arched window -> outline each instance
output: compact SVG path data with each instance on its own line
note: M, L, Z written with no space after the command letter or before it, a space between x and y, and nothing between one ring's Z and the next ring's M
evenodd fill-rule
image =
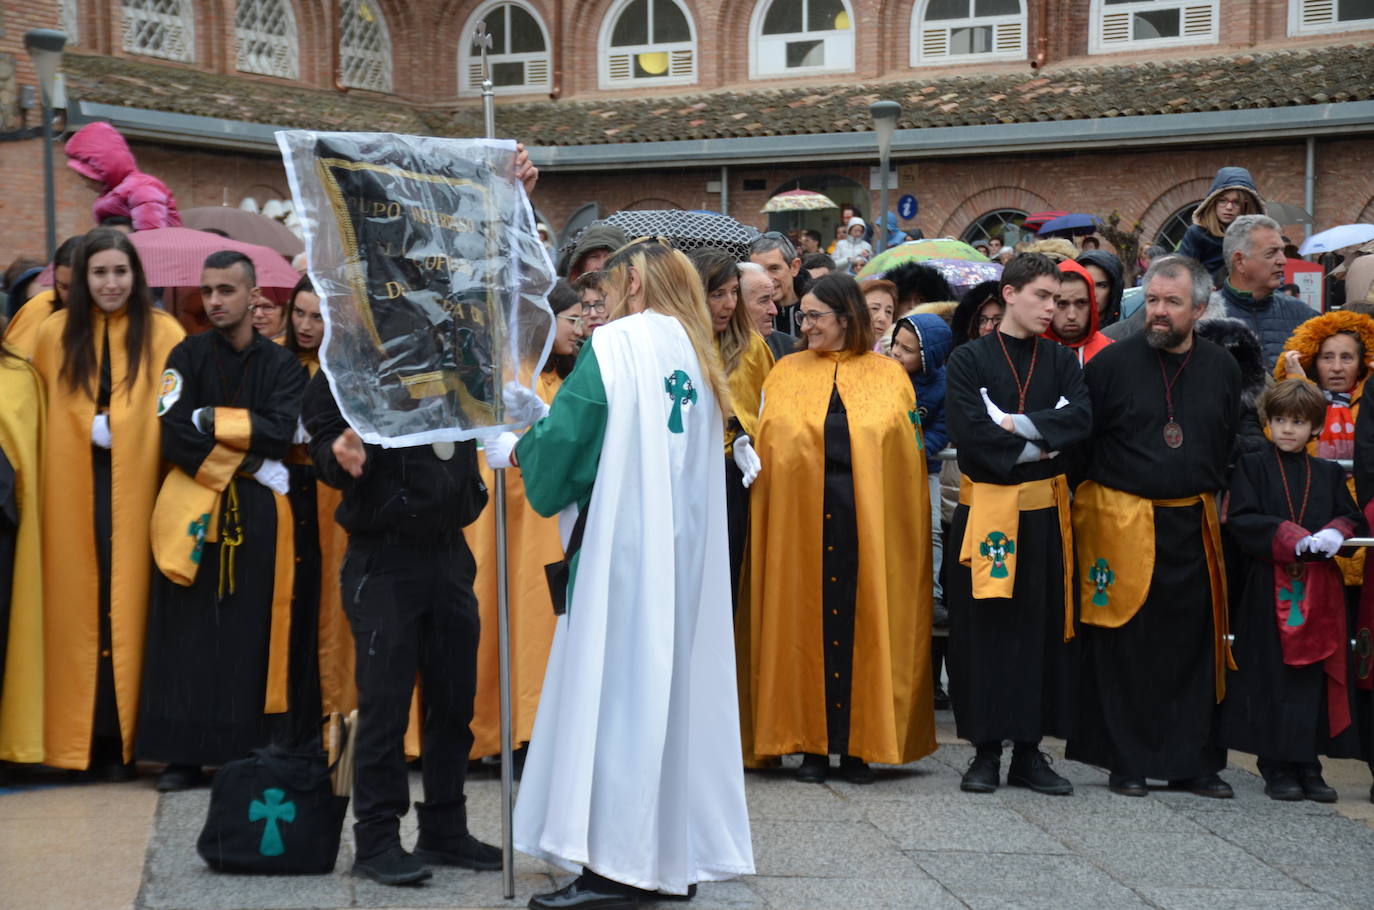
M1016 58L1026 56L1026 19L1022 0L916 0L911 20L911 65L980 60L1001 57Z
M1289 0L1289 34L1294 35L1366 29L1374 29L1374 3L1369 0Z
M688 84L696 81L695 33L693 24L685 8L676 0L620 0L611 10L603 24L600 43L600 81L603 88L627 87L631 85Z
M78 45L79 36L79 15L78 0L61 0L60 19L61 28L67 37L66 46Z
M392 78L391 45L389 32L384 16L373 0L342 0L342 14L340 45L341 81L347 86L381 92L392 92Z
M480 56L473 48L471 37L478 23L484 20L493 43L488 55L494 89L497 93L546 92L551 86L550 44L546 29L535 11L522 3L512 2L489 2L478 8L469 19L460 38L459 70L461 94L480 94L482 80Z
M237 50L237 67L238 71L296 79L299 75L299 59L296 24L290 0L237 0L235 27Z
M816 72L853 72L855 64L853 17L847 0L761 0L755 7L751 22L751 76L789 75Z
M1111 53L1119 49L1163 47L1196 44L1215 44L1218 40L1218 0L1093 0L1089 47L1090 53Z
M1022 240L1030 237L1031 233L1021 226L1028 213L1018 209L998 209L982 215L966 228L961 236L962 241L971 244L996 238L1002 239L1004 248L1009 248Z
M1200 200L1181 207L1164 220L1155 238L1153 243L1170 251L1176 251L1189 227L1192 223L1192 215Z
M125 52L185 62L193 62L195 55L194 22L190 0L123 0L122 9L124 30L123 47Z

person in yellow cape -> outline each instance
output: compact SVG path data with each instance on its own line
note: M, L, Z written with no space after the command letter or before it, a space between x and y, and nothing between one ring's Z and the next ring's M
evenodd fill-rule
M53 287L34 296L21 307L5 328L4 340L15 352L26 358L31 357L38 327L52 314L65 306L71 283L73 259L84 235L76 235L66 239L56 250L53 261Z
M723 366L730 384L733 413L727 424L725 439L726 502L730 549L730 571L733 606L738 609L740 576L748 540L749 492L734 456L735 446L740 446L742 460L758 459L750 438L756 433L763 384L774 363L774 357L766 342L754 327L754 322L741 297L741 270L731 254L708 246L694 252L691 258L702 281Z
M1074 492L1073 527L1078 559L1083 658L1077 732L1069 739L1066 757L1109 769L1109 789L1123 796L1146 797L1149 779L1163 780L1202 797L1229 798L1234 791L1217 773L1226 765L1226 751L1216 740L1215 715L1225 693L1226 669L1237 669L1230 650L1226 576L1215 493L1225 487L1240 411L1241 369L1228 351L1193 331L1211 295L1211 278L1198 262L1178 255L1156 259L1144 275L1145 331L1103 349L1083 371L1092 403L1093 437L1084 480Z
M158 412L160 366L184 334L174 319L154 308L138 257L124 233L99 228L86 235L74 258L69 305L44 321L37 332L31 360L47 395L42 479L44 523L45 763L63 769L91 770L108 779L132 778L133 747L137 730L151 574L150 522L162 470Z
M530 741L556 622L545 566L562 560L563 552L557 519L540 516L527 502L522 475L517 471L506 471L508 566L511 644L512 742L517 750ZM475 758L500 754L499 676L495 507L490 501L476 521L465 532L478 567L474 587L479 603L481 630L477 659L477 689L471 726L474 740L470 755ZM586 315L578 293L561 279L547 296L556 318L555 336L549 358L534 387L537 395L549 405L576 362L578 349L587 333ZM490 488L495 480L484 451L479 459L483 482ZM517 769L523 766L523 752L516 755Z
M40 467L45 418L40 380L29 364L7 346L0 347L0 762L37 763L44 759L43 729L43 611Z
M867 763L906 764L936 749L929 651L932 589L928 488L914 390L900 364L875 352L866 301L851 276L828 275L819 280L801 300L798 319L808 349L780 360L766 378L755 444L762 467L752 487L747 609L738 611L737 646L741 651L741 719L746 757L804 753L798 778L812 783L825 780L831 754L841 755L841 775L860 784L875 779Z
M950 618L948 659L951 697L959 736L975 745L976 752L959 785L964 792L987 793L998 789L1004 740L1014 742L1006 783L1053 795L1072 794L1072 784L1052 769L1038 746L1043 736L1066 736L1072 732L1079 665L1074 623L1073 550L1066 471L1071 458L1059 454L1087 440L1093 420L1076 354L1042 336L1054 313L1062 277L1053 260L1041 254L1022 254L1007 264L995 293L1004 310L999 323L986 334L954 350L948 362L945 410L962 477L945 556L947 600Z

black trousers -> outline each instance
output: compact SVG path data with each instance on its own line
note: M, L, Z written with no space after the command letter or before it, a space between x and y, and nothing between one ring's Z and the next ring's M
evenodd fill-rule
M441 840L466 834L464 782L473 737L470 728L475 694L479 617L474 591L475 561L460 533L440 539L395 541L352 538L341 573L343 603L354 634L360 729L355 747L354 816L358 858L369 858L399 843L399 819L409 808L410 798L403 744L413 686L419 673L422 690L423 718L422 734L424 803L417 803L421 840Z

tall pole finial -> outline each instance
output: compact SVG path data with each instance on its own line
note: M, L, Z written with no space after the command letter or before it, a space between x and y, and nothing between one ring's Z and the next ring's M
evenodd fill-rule
M486 138L495 138L494 90L488 56L493 44L492 38L486 27L485 19L477 23L472 36L473 46L479 53L482 77L482 89L484 120Z

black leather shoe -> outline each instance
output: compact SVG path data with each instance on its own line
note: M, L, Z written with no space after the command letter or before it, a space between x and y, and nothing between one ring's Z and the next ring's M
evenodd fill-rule
M533 910L638 910L640 904L639 891L607 880L597 875L585 873L560 890L532 896L527 906Z
M352 872L355 876L366 877L384 885L395 886L420 884L432 877L432 871L415 856L407 852L399 845L394 845L373 857L356 859L352 867Z
M673 894L660 891L643 891L642 894L643 899L661 902L684 902L692 900L696 895L698 886L694 883L689 885L686 895L678 894Z
M1233 788L1216 774L1211 774L1185 781L1185 788L1195 795L1203 797L1225 799L1232 798L1234 794Z
M796 773L796 779L801 782L812 783L822 783L826 780L829 769L829 757L825 755L804 754L802 762Z
M1299 771L1297 779L1304 797L1308 800L1324 803L1335 803L1338 799L1338 792L1326 783L1321 772L1320 765L1302 765Z
M1110 773L1108 785L1111 792L1124 796L1133 797L1146 797L1149 793L1149 789L1144 779L1126 774Z
M1042 752L1037 750L1014 751L1007 778L1008 786L1026 787L1036 792L1048 795L1071 795L1073 791L1072 783L1051 769L1048 757Z
M841 757L840 766L840 773L843 779L850 783L863 785L873 783L875 779L875 773L868 764L855 757L846 755Z
M105 763L95 770L99 780L112 783L120 783L132 781L137 779L137 766L133 763L124 763L120 758Z
M206 779L200 767L189 765L169 765L157 778L155 787L158 792L175 792L187 790L202 785Z
M460 837L448 839L427 838L422 831L413 855L424 864L454 866L477 871L493 871L502 869L502 854L498 848L479 841L470 834L465 834Z
M960 789L965 792L978 793L991 793L996 791L999 785L1000 765L1000 757L992 755L976 755L971 761L961 780Z
M934 710L949 710L951 706L951 701L949 696L945 689L941 685L937 684L934 689Z

